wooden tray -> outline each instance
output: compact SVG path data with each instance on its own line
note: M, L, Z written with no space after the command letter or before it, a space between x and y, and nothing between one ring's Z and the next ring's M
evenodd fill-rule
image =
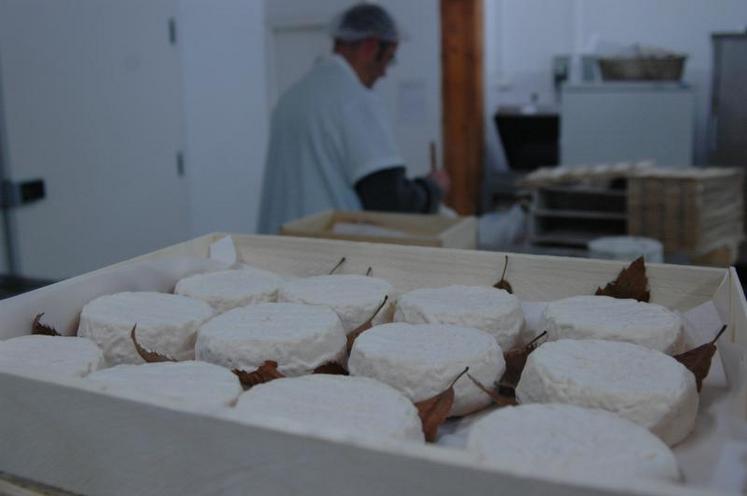
M452 248L472 249L476 248L477 238L477 220L473 217L458 217L454 218L435 215L387 213L364 211L356 212L326 211L292 221L282 226L280 233L284 235L357 241ZM388 230L397 234L388 236L372 234L343 234L334 232L334 226L338 223L355 224Z
M63 382L55 383L0 373L0 471L77 493L102 495L231 494L301 494L328 495L353 492L358 495L549 494L559 495L626 494L685 495L719 494L708 490L635 480L623 483L610 481L584 482L570 478L528 478L482 466L464 452L433 445L371 444L344 438L323 438L308 432L277 431L102 395ZM364 273L370 265L377 276L389 280L399 292L421 287L455 284L487 285L496 282L505 261L502 253L271 236L233 236L236 249L242 261L282 273L303 276L324 273L342 256L347 257L342 273ZM724 340L747 344L747 308L736 272L732 269L653 265L648 268L653 301L681 311L712 300L723 322L730 324ZM620 262L510 254L507 275L517 294L524 301L544 301L579 294L591 294L598 284L613 279L622 266ZM0 302L0 339L29 332L12 322L30 322L34 314L52 302L67 301L73 287L90 288L90 298L102 293L96 287L105 281L113 292L117 271L178 256L207 257L212 243L222 236L214 233L151 254ZM747 400L741 392L732 399L742 419L747 419ZM141 288L146 283L138 280L131 289ZM76 328L71 317L68 330Z

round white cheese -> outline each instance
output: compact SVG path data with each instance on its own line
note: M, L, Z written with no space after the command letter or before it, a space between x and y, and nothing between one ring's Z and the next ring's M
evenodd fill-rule
M278 294L278 301L316 305L326 305L333 309L339 316L346 333L350 333L368 320L382 303L385 297L389 296L391 304L393 288L389 283L381 279L359 275L348 275L333 275L317 276L290 281L281 287ZM376 316L374 320L374 325L385 322L390 319L391 312L387 308L383 308Z
M348 365L351 375L372 377L388 384L402 392L414 402L425 400L445 391L451 382L468 366L470 374L488 388L504 373L505 365L501 349L491 335L477 329L437 324L417 325L394 323L374 327L358 337L353 346ZM450 415L457 416L468 414L491 403L491 399L464 375L454 386L455 398Z
M467 449L476 454L483 460L499 469L531 476L537 474L603 479L618 478L635 480L641 477L675 482L680 480L680 471L672 451L658 438L642 427L619 416L602 410L559 404L533 404L499 409L478 420L468 433Z
M577 296L548 303L543 314L543 330L547 330L549 339L600 339L629 342L670 354L675 354L683 351L683 326L679 316L662 306L654 304L641 302L631 299L620 299L604 296Z
M683 440L692 431L697 413L699 399L693 374L673 358L657 351L628 343L599 340L561 340L543 344L529 355L516 390L518 403L565 403L611 411L647 428L671 446Z
M229 418L253 424L281 428L294 428L312 432L341 434L353 438L404 440L423 442L422 427L416 408L406 397L386 384L367 378L317 374L303 377L280 379L256 386L241 395L236 405L228 414Z
M193 361L183 362L162 362L137 365L120 365L92 373L84 379L96 390L120 397L177 409L206 413L217 412L233 404L243 390L237 376L225 368L203 362Z
M186 360L194 358L194 347L196 331L202 323L213 315L213 310L207 303L180 295L151 292L125 292L100 297L83 306L77 335L92 339L103 351L107 362L112 365L127 363L144 363L143 359L138 355L130 336L133 326L137 325L136 333L139 344L148 351L156 352L178 360Z
M479 329L493 335L501 348L506 350L514 347L524 322L524 317L518 298L504 290L488 287L481 287L453 285L441 288L427 288L414 290L399 296L393 320L413 324L448 324Z
M238 307L259 303L276 301L277 291L284 280L280 277L270 272L249 267L238 269L206 273L189 276L178 281L175 288L175 293L205 301L209 304L219 313Z
M588 243L589 253L589 258L594 258L633 261L642 255L647 263L663 263L663 247L660 241L650 238L630 236L610 236L597 238Z
M195 348L197 359L224 366L230 369L253 371L269 360L277 362L279 371L287 376L296 376L310 373L317 367L331 361L340 361L344 356L347 340L338 316L329 307L286 303L264 303L231 310L208 321L200 327Z
M64 378L83 377L104 366L104 359L102 351L92 340L80 337L32 335L28 335L0 341L0 371L26 376L49 378Z

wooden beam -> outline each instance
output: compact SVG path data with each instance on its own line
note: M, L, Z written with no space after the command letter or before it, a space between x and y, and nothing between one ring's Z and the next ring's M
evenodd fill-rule
M444 163L452 181L452 190L446 202L461 214L475 214L478 207L483 176L484 138L484 115L483 100L484 96L483 67L483 0L440 0L442 52L442 88Z

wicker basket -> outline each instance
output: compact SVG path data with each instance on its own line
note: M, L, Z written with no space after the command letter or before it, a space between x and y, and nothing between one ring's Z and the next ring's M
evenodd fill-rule
M600 71L604 81L638 80L680 81L682 77L687 56L681 55L676 56L666 56L662 57L644 56L624 58L620 57L598 59Z

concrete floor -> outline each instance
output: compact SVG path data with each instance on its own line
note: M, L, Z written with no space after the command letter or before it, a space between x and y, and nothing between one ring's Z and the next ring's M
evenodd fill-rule
M10 297L30 291L50 284L56 281L30 279L13 276L4 275L0 275L0 299L4 299Z

